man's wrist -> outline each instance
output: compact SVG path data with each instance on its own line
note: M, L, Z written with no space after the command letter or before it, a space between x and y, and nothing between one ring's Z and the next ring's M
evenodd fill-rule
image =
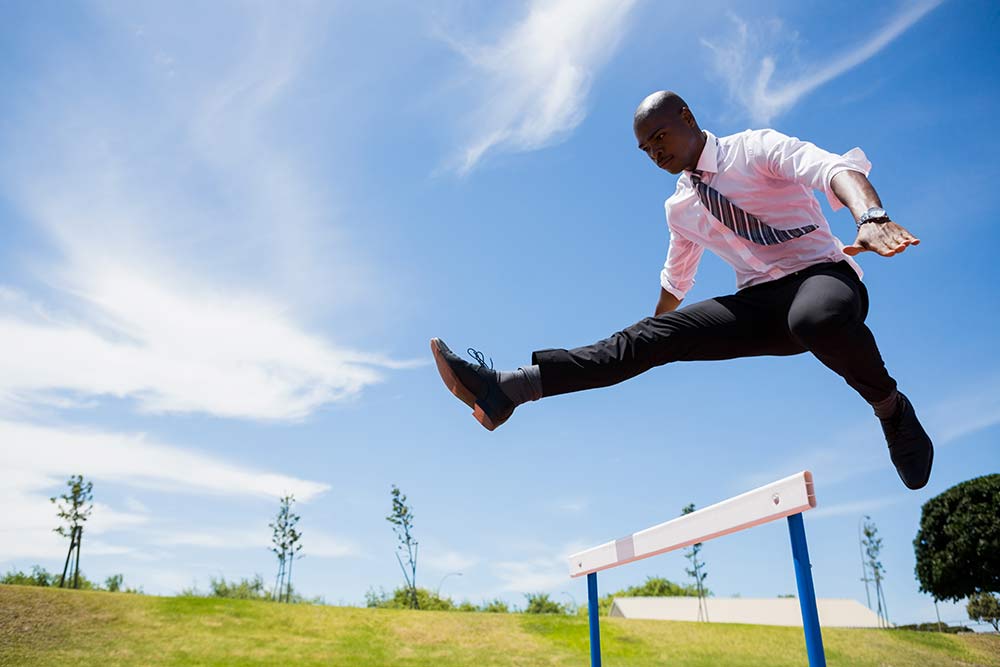
M860 230L861 226L867 223L881 223L888 222L890 219L886 211L880 207L870 207L857 219L856 223L859 230Z

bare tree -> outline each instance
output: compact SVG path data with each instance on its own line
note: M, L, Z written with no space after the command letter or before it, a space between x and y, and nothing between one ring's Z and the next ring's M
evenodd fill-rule
M67 481L68 492L56 497L51 497L50 501L56 505L59 510L57 515L66 524L53 530L62 536L70 539L70 544L60 581L59 586L64 587L68 570L72 573L73 589L79 588L80 564L80 556L83 528L83 523L89 518L93 508L92 502L93 498L92 490L93 486L91 482L84 482L82 475L72 475Z
M292 595L292 586L291 582L292 566L302 548L300 541L302 534L296 529L300 517L291 510L295 500L293 495L287 495L280 499L279 510L273 522L268 524L272 529L272 544L271 551L276 554L278 561L278 571L272 596L274 600L290 602Z
M407 497L401 493L397 486L393 484L391 493L392 497L392 513L385 518L393 525L393 531L399 541L396 553L397 560L401 568L411 599L411 608L419 610L419 603L416 585L416 575L418 543L412 536L413 520L412 510L407 504ZM401 555L405 552L407 559L407 563L405 566Z
M878 535L877 525L866 514L862 531L863 537L862 544L867 560L866 564L875 588L877 611L880 623L884 628L890 625L882 584L886 572L884 566L879 559L882 544L882 540Z
M691 546L685 553L685 557L691 562L692 566L690 569L685 569L686 573L694 579L698 600L698 621L709 621L707 608L706 591L704 585L704 581L708 573L704 571L705 563L699 560L699 555L703 544L699 542ZM686 506L682 509L682 515L686 515L695 511L695 506L693 503Z

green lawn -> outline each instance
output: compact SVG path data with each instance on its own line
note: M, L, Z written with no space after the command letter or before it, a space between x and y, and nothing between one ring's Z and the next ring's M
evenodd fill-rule
M397 611L193 598L171 598L0 585L0 666L60 666L273 665L478 667L505 666L585 667L589 662L587 622L584 618L511 614ZM757 626L601 619L606 667L706 667L731 666L801 667L807 663L801 629ZM913 632L829 629L823 633L829 665L848 667L945 667L961 665L1000 666L1000 637L943 635Z

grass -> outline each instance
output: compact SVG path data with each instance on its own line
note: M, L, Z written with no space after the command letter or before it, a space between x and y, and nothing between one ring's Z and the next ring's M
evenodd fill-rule
M575 617L451 612L426 612L278 604L250 601L195 598L173 598L0 585L0 666L20 667L211 666L313 665L363 667L386 665L414 667L580 667L589 663L587 619ZM603 656L606 667L720 667L800 667L807 663L801 629L763 626L602 619ZM823 632L830 667L946 667L963 665L1000 666L1000 637L932 634L903 631L828 629Z

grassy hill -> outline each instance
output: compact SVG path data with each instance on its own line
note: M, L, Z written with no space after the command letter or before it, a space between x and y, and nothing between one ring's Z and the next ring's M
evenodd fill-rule
M275 604L234 600L158 597L0 585L0 665L21 667L52 666L178 666L311 665L364 667L384 665L451 667L581 667L589 664L586 619L571 617L451 612L423 612ZM801 667L807 663L801 629L759 626L601 619L606 667L705 667L734 666ZM1000 667L1000 637L943 635L898 631L828 629L823 632L830 667L940 667L976 665Z

